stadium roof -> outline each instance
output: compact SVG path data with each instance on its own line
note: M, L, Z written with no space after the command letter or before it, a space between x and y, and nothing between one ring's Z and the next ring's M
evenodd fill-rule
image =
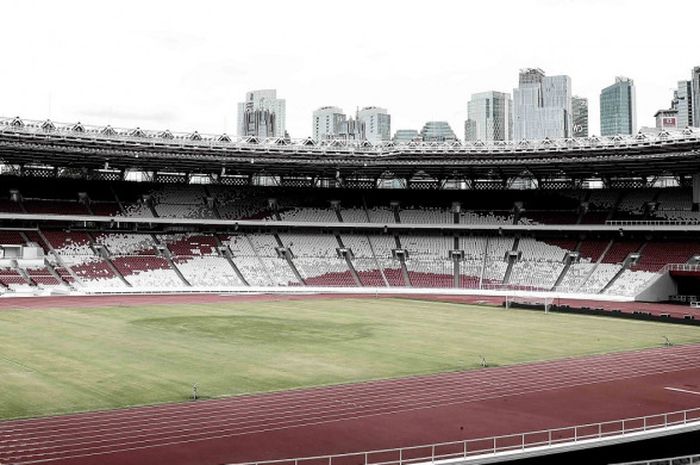
M57 167L91 169L132 169L194 173L258 174L345 178L359 177L368 178L396 177L409 179L420 175L438 179L505 179L526 176L541 179L607 177L648 177L662 175L684 175L700 173L700 131L689 129L673 132L662 131L657 135L616 136L612 137L490 143L477 142L463 143L459 141L397 144L390 142L375 145L362 141L331 140L318 143L310 139L295 140L280 138L262 139L200 134L196 131L186 134L158 131L87 126L80 123L60 124L49 121L26 121L19 118L0 119L0 162L12 165L43 165Z

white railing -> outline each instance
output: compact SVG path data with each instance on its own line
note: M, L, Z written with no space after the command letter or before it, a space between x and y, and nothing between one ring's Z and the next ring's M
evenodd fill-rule
M700 264L676 263L670 263L672 264L667 264L661 269L659 273L670 271L685 271L700 272Z
M612 464L610 465L685 465L700 464L700 454L695 455L679 456L676 457L656 459L628 462Z
M348 464L359 465L406 465L431 462L438 460L466 458L479 455L495 455L499 453L519 450L523 451L537 447L549 447L557 445L613 437L622 437L634 433L662 430L672 426L696 424L700 427L700 408L691 409L646 416L536 431L407 447L331 455L248 462L235 465L343 465Z
M634 226L638 225L649 226L656 226L679 225L696 225L700 222L700 218L698 219L676 220L606 220L605 223L606 225L615 226Z
M142 143L222 148L229 147L258 147L263 146L268 150L276 148L282 151L315 151L322 150L340 151L352 153L356 152L360 155L385 155L396 150L421 152L426 151L462 152L469 151L502 153L513 152L559 151L566 150L636 147L653 145L700 141L700 130L689 128L681 131L663 132L657 135L643 134L606 137L597 137L535 140L482 142L478 141L417 142L399 143L388 141L372 144L365 140L336 139L315 141L310 138L294 139L274 137L253 139L246 137L194 133L182 133L163 131L102 127L77 123L62 123L14 118L0 117L0 133L5 132L40 135L61 135L97 141L104 140Z

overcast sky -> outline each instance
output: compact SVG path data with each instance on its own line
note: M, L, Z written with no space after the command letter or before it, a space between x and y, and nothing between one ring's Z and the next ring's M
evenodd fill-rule
M0 13L0 115L120 126L236 134L236 102L243 100L246 90L274 87L287 102L287 128L292 138L311 135L311 114L319 105L338 105L350 114L359 106L385 106L392 115L392 132L400 128L420 128L426 120L447 120L461 139L469 94L489 90L513 92L520 67L539 67L549 74L571 75L574 94L589 98L591 133L599 134L599 92L619 75L633 77L637 88L638 123L652 126L655 110L668 107L677 81L689 78L692 66L700 65L699 33L693 27L700 15L699 0L654 1L644 0L577 0L391 1L387 0L317 1L152 1L84 2L64 1L2 1Z

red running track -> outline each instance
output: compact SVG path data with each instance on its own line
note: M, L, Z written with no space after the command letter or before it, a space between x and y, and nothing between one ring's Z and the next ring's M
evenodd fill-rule
M70 465L104 464L121 465L166 463L172 465L198 465L340 453L465 439L595 422L700 407L700 345L690 345L479 370L220 399L4 422L0 423L0 464L40 463Z

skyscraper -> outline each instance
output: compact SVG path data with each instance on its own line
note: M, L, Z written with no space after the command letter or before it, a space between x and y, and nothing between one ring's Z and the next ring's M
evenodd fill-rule
M386 109L378 107L371 106L364 108L358 112L357 118L364 126L364 130L365 138L372 143L377 143L390 140L391 136L391 118Z
M286 135L286 103L284 99L278 99L274 89L265 89L247 92L245 101L238 104L238 136L283 137Z
M692 88L691 90L692 98L692 111L693 117L692 126L700 127L700 66L693 67L692 74L691 84Z
M317 141L336 137L340 134L341 125L347 118L340 108L331 106L324 106L313 112L312 123L312 138Z
M472 141L480 140L483 141L507 141L512 139L512 101L509 94L495 91L484 92L472 94L470 101L468 103L468 118L465 124L465 140Z
M626 77L616 77L614 84L603 89L600 95L600 109L601 135L608 136L619 134L626 134L628 135L636 133L637 128L636 121L636 108L635 89L633 80Z
M357 118L353 119L352 117L345 120L340 123L339 128L338 138L346 140L354 140L361 141L366 139L366 135L365 124Z
M513 92L513 138L518 141L525 139L535 140L547 138L563 138L571 135L572 118L571 99L571 79L567 76L546 76L543 70L535 68L522 69L519 76L519 86Z
M678 82L678 88L674 93L674 100L677 100L677 108L678 112L677 119L677 127L682 128L691 127L696 125L696 121L693 114L694 110L694 105L692 87L692 81L687 81L683 80Z
M456 141L457 139L456 135L447 122L443 121L427 121L420 132L421 139L426 142L435 142Z
M572 98L572 136L576 138L581 137L588 137L589 133L588 118L588 100L582 97L574 96Z

